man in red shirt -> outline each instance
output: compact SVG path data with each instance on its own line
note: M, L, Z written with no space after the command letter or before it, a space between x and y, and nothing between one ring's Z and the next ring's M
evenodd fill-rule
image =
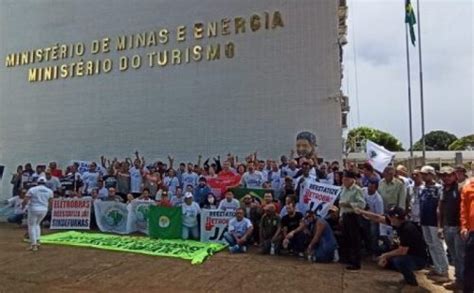
M51 175L55 177L60 178L63 176L62 171L62 170L57 168L57 163L55 162L50 162L49 164L49 168L51 172Z
M474 292L474 178L472 178L466 182L462 190L461 197L461 207L460 211L461 229L461 235L466 242L465 248L464 269L464 292Z

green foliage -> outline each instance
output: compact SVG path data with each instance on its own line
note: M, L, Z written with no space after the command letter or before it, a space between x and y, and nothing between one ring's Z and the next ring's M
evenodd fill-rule
M366 127L359 127L349 131L346 144L346 147L349 152L355 151L356 144L368 139L379 145L384 146L387 150L394 151L404 151L402 144L399 140L390 134L374 128Z
M425 135L425 144L426 150L437 151L449 150L450 143L451 145L458 138L454 135L445 131L439 130L435 130L437 131L432 131ZM418 151L422 151L422 141L421 139L415 143L412 150Z
M470 149L468 148L474 149L474 134L470 134L472 135L465 136L456 140L449 145L449 150L456 151L460 151Z

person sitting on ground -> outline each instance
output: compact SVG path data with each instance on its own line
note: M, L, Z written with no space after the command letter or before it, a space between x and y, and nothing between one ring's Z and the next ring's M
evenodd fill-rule
M259 234L261 253L266 254L270 253L272 255L278 253L278 246L281 228L281 220L276 211L275 204L267 204L263 209L264 213L260 221L259 228Z
M225 199L220 201L218 209L226 211L230 211L228 210L234 211L241 206L238 200L234 198L233 192L229 190L225 192Z
M27 207L23 207L22 204L25 198L26 194L26 189L22 189L19 191L19 195L14 196L11 198L5 201L7 205L7 207L12 207L13 209L13 214L8 217L7 220L10 223L15 223L21 226L24 216L27 210Z
M406 283L413 286L417 286L418 284L414 271L423 269L426 264L426 245L421 232L413 222L406 220L405 209L398 207L393 207L388 211L386 216L379 215L374 213L356 208L355 211L374 222L382 223L390 225L394 227L400 239L400 243L399 247L380 256L378 264L382 267L394 269L400 272L403 276Z
M311 239L307 248L307 254L310 260L314 262L331 262L335 260L335 255L337 248L337 242L333 232L326 220L317 216L310 210L305 220L306 229L310 232Z
M250 220L244 217L244 210L241 208L237 208L235 212L235 217L230 220L228 224L228 232L224 233L224 238L229 245L229 251L232 253L242 252L246 252L248 243L253 231L253 226Z
M295 252L301 257L305 256L304 255L304 244L305 240L303 231L305 227L303 219L303 215L299 212L297 212L294 203L290 203L286 205L288 214L281 219L282 237L283 240L281 245L283 249L287 249L291 254Z
M184 204L181 206L183 218L182 219L182 239L186 240L190 238L197 240L199 239L199 234L198 217L201 211L199 205L193 201L193 194L187 191L184 196Z

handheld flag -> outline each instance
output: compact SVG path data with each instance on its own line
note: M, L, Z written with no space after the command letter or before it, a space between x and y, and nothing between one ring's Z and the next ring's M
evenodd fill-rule
M395 154L385 149L384 147L377 144L367 139L366 144L366 150L368 162L374 167L374 169L380 172L383 172L385 168L389 165L393 158L394 158Z
M414 26L416 24L416 20L413 7L410 0L406 0L405 7L405 23L409 26L410 36L411 42L414 47L415 45L416 39L415 35Z
M182 209L180 208L159 207L155 206L150 206L148 215L149 225L149 234L151 238L170 239L178 239L182 237Z

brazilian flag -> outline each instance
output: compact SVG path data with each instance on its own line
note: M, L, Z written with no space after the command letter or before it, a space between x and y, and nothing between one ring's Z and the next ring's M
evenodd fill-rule
M165 207L161 207L150 205L148 214L149 220L149 234L151 238L168 239L180 239L182 236L182 209L177 207L175 208Z
M412 45L415 46L416 37L415 36L414 25L416 24L416 20L413 7L410 0L406 0L405 9L405 23L408 24L410 33L410 37Z

